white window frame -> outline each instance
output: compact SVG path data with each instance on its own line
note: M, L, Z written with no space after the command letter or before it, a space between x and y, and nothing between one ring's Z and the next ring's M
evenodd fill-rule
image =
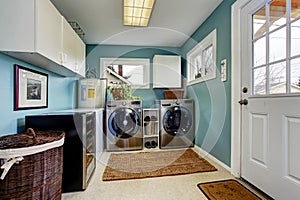
M131 85L132 88L143 89L151 88L150 87L150 59L142 58L100 58L100 76L103 77L107 77L107 75L106 66L111 65L143 65L143 72L144 70L143 78L144 82L142 85L132 84Z
M271 30L270 29L271 25L270 24L271 17L270 9L270 5L273 1L266 1L263 7L261 7L258 11L263 8L267 9L266 18L266 33L263 34L255 38L253 37L251 38L252 54L254 54L254 43L262 38L266 38L265 52L266 54L266 63L255 66L254 63L254 55L251 55L252 59L251 72L251 91L252 97L283 97L290 96L299 95L299 92L291 92L293 84L291 81L291 62L295 59L300 58L300 55L291 55L291 44L292 40L291 36L292 32L291 27L293 22L295 22L300 19L299 15L296 19L291 20L291 6L286 5L286 22L283 24ZM281 28L286 30L285 36L286 54L284 58L280 59L270 60L270 35L279 31ZM284 62L286 71L285 76L285 82L283 82L285 86L285 91L275 92L271 91L277 86L271 86L270 81L271 83L272 72L270 72L270 67L273 65L279 64ZM254 79L255 81L254 69L265 68L265 85L263 93L255 92L255 85ZM292 2L285 1L289 4ZM252 18L252 26L253 24L253 16Z
M193 48L187 53L187 85L191 85L195 84L212 79L216 78L216 59L217 39L216 41L217 30L215 29L209 34ZM193 63L195 63L195 59L200 55L202 60L203 60L203 51L209 47L212 46L213 48L213 68L211 73L203 75L199 78L195 78L195 71L196 69L194 65L193 67Z

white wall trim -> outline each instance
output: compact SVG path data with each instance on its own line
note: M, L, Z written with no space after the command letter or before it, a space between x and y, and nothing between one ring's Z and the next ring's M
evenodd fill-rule
M207 152L198 146L196 145L194 145L194 149L196 153L197 152L200 156L202 156L204 159L205 157L211 160L219 165L225 169L229 172L231 172L232 171L230 167L225 164L221 161L216 158L212 155Z
M241 60L242 56L241 49L241 29L240 25L241 21L240 22L241 16L241 9L248 4L252 0L238 0L232 5L231 18L231 56L232 54L231 63L232 61L231 75L232 79L231 84L231 140L231 174L238 178L241 176L241 113L240 106L238 102L241 98Z

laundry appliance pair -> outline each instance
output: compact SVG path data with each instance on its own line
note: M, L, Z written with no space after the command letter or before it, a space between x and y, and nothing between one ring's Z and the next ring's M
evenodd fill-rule
M106 143L107 151L137 150L143 149L142 105L142 101L138 100L111 100L107 102L106 111ZM157 100L155 103L159 109L160 116L159 117L159 147L162 149L185 148L194 146L195 131L194 112L194 101L189 99L167 99L163 100Z

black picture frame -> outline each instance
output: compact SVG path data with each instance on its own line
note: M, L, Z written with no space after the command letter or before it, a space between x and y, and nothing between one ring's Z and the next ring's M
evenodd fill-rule
M48 74L47 74L15 64L14 65L14 110L38 109L47 108L48 106Z

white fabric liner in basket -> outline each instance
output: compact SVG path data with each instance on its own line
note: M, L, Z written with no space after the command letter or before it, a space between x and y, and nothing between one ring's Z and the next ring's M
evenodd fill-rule
M5 163L1 166L1 169L3 169L3 172L0 178L2 180L3 180L10 169L13 165L14 164L23 160L24 159L23 156L33 155L34 154L49 150L50 149L51 149L62 146L64 143L64 138L60 139L60 140L44 144L40 145L33 146L29 147L17 148L0 150L0 159L5 159Z

